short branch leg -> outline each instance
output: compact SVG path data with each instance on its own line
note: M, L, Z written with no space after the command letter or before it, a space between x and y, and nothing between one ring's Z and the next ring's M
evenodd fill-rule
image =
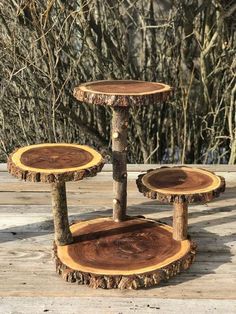
M116 221L120 221L124 220L126 216L127 200L127 163L126 159L127 141L128 114L129 116L128 108L113 107L112 132L112 151L113 173L113 192L114 196L113 203L113 219Z
M65 245L69 244L73 242L73 238L69 228L68 215L67 206L66 191L65 182L60 182L58 183L52 183L51 188L52 186L52 209L54 218L55 240L57 245Z
M182 201L175 201L174 204L173 224L173 239L179 241L181 241L187 239L187 235L188 217L188 203L184 200Z

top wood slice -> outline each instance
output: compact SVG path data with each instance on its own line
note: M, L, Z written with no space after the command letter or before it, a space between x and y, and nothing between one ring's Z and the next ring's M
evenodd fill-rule
M139 176L137 180L137 185L140 191L146 196L154 199L158 199L163 201L172 202L183 197L189 202L202 202L209 201L225 190L225 179L209 171L198 168L182 167L165 167L157 169L148 171L147 173Z
M18 149L9 156L8 161L8 169L11 174L21 179L29 181L40 182L78 181L88 176L93 176L102 169L104 162L102 156L93 149L85 145L67 144L62 143L60 144L41 144L28 146Z
M159 102L165 101L169 95L171 90L171 86L160 83L143 81L127 80L108 80L106 81L100 81L90 82L82 84L74 89L74 94L75 98L82 102L98 105L106 105L114 107L116 106L125 107L133 105L150 105Z

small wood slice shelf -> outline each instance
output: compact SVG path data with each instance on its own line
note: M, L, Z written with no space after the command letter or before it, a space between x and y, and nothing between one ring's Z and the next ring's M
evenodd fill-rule
M155 170L150 169L147 173L139 175L139 176L136 182L139 190L142 193L147 197L169 203L174 201L179 198L184 197L188 203L195 202L206 202L211 200L216 197L225 190L225 182L224 178L204 169L185 167L163 167Z
M89 83L82 84L74 89L74 97L80 101L92 104L99 105L103 105L125 107L133 105L150 105L159 102L165 101L169 95L171 90L170 86L165 84L154 82L139 81L133 80L110 80L106 81L102 81L88 82Z
M189 240L179 241L172 240L172 228L168 226L155 221L141 218L130 218L121 222L115 222L110 218L99 218L94 220L78 222L74 224L70 227L74 242L71 244L63 246L55 246L55 255L57 272L67 281L82 284L86 284L95 288L108 288L135 289L157 285L163 280L165 280L177 274L182 270L189 268L195 257L195 244Z
M93 176L102 169L104 162L102 156L93 149L85 145L69 144L64 143L56 144L41 144L28 146L18 149L11 154L8 159L8 169L11 174L21 179L36 182L50 182L48 183L63 181L76 181L88 176Z

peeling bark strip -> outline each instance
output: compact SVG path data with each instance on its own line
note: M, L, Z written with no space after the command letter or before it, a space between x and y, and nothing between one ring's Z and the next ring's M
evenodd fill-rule
M33 145L17 149L8 157L8 171L14 176L25 181L50 183L57 182L76 181L81 180L86 177L95 176L99 172L100 172L104 164L104 161L101 155L90 147L84 145L68 144L43 144Z
M168 98L171 91L170 86L161 83L141 81L129 80L111 80L109 81L100 81L90 82L82 84L74 89L74 97L79 100L79 101L96 105L107 105L112 107L143 106L164 102Z
M115 222L110 218L101 218L93 220L77 222L70 227L75 242L66 246L57 246L54 242L54 255L56 263L56 271L65 281L88 285L91 287L109 289L113 288L126 289L136 289L158 285L161 281L169 279L184 270L188 269L194 260L196 252L196 244L189 239L181 242L173 240L172 233L172 228L152 220L147 219L131 218L125 221L119 222ZM129 262L129 267L127 267L127 259ZM147 260L147 253L149 257Z
M123 108L117 107L113 108L112 129L112 152L113 174L113 193L114 197L113 202L113 219L116 221L120 221L124 219L126 215L127 201L127 163L126 159L127 143L127 137L128 117L129 115L128 108Z
M69 228L68 215L67 204L66 191L66 187L64 182L59 182L61 183L53 183L51 184L52 190L51 195L52 193L52 208L54 219L54 223L55 241L57 245L64 245L69 244L73 242L73 238Z

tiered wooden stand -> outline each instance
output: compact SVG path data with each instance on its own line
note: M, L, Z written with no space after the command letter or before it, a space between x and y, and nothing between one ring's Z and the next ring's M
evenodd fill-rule
M52 200L55 230L55 243L54 248L57 272L67 281L82 284L87 284L92 287L130 289L154 286L188 268L194 260L196 247L194 243L187 237L187 208L189 202L209 201L223 191L225 186L224 179L210 172L204 170L184 167L164 168L153 170L139 176L137 182L138 188L145 196L174 204L173 228L159 222L141 217L129 217L126 212L127 204L127 167L126 163L127 145L127 134L129 107L154 104L164 101L170 93L170 87L164 84L138 81L99 81L80 85L73 93L78 100L97 105L104 105L111 106L113 111L112 128L113 186L113 218L102 218L78 222L69 227L66 196L65 182L81 180L85 177L96 175L101 170L104 163L101 155L89 147L72 144L44 144L28 146L17 150L9 157L8 164L9 172L21 179L34 182L47 182L52 184Z

